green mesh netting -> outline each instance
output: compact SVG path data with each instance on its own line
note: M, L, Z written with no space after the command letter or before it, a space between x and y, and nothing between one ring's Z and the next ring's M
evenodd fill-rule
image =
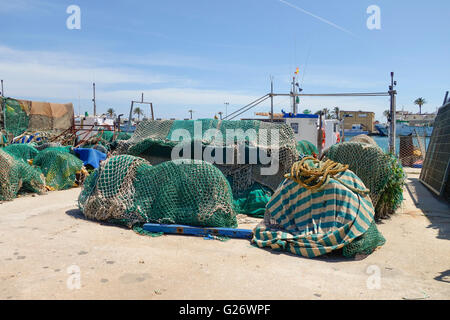
M229 179L234 195L239 197L234 200L244 203L243 194L247 194L256 199L255 195L251 194L251 188L257 183L274 191L283 179L284 175L298 158L297 144L291 127L283 123L271 123L253 120L239 120L235 121L211 119L200 119L198 120L154 120L142 121L137 127L132 137L125 141L119 141L114 154L127 154L142 157L154 165L170 160L173 148L182 142L190 152L191 159L196 157L195 148L199 143L202 157L208 149L215 158L215 162L204 158L200 160L211 161ZM278 171L273 174L266 174L261 170L271 165L263 163L261 154L278 159ZM237 160L237 155L241 147L244 145L243 160ZM256 161L251 161L250 151L256 151ZM227 157L227 152L234 153L235 157ZM222 157L218 156L222 151ZM183 152L183 157L187 157ZM230 163L228 158L232 158Z
M318 154L319 153L317 147L313 144L310 142L306 140L301 140L303 141L298 141L296 146L299 153L299 154L315 156L316 158Z
M240 194L234 194L233 197L234 198L233 202L234 208L237 213L244 214L254 217L263 218L265 212L265 208L270 199L273 192L272 190L257 183L254 183L251 188Z
M107 142L111 143L115 141L123 140L127 140L131 138L131 134L130 134L126 132L119 132L107 131L103 131L99 133L99 136L101 136L101 139Z
M70 146L48 146L48 147L40 151L43 152L56 151L62 153L70 153L72 149L72 147Z
M4 126L6 132L11 134L15 137L23 133L28 129L29 121L29 111L26 105L15 99L7 98L2 99L0 96L0 103L3 103L4 108L5 112Z
M375 208L376 218L386 218L394 213L403 200L403 188L405 177L404 171L396 158L389 154L385 154L382 149L375 145L361 142L346 142L334 145L324 154L327 158L340 163L349 165L349 169L353 171L364 183L370 190L370 196Z
M6 132L1 132L0 130L0 147L6 146L8 144L8 140ZM1 119L1 115L0 117Z
M128 155L118 155L110 158L103 162L85 181L83 189L79 197L79 207L87 218L106 221L120 221L130 227L148 222L171 224L181 224L204 227L237 227L237 220L233 210L231 189L229 183L220 171L210 164L197 160L180 160L168 161L152 167L146 160Z
M346 257L353 257L360 254L365 255L371 254L377 247L384 245L386 241L382 234L379 232L375 222L372 222L368 230L362 235L343 247L343 255Z
M378 146L375 140L369 136L364 134L363 134L352 137L349 141L352 142L358 142L370 144L376 146Z
M94 148L104 153L108 153L109 151L114 150L117 146L118 142L123 140L127 140L131 138L130 134L126 132L116 132L104 130L100 130L98 133L91 138L87 142L83 144L82 148Z
M46 185L56 190L61 190L68 189L74 186L76 179L76 174L83 168L83 162L68 151L71 147L57 147L55 148L49 148L45 149L38 154L33 161L33 165L38 166L45 176Z
M36 149L34 144L13 144L7 146L3 148L4 151L9 153L17 158L27 161L35 158L35 156L40 152Z
M24 161L0 149L0 200L4 201L14 199L20 191L36 192L40 193L45 191L45 181L41 172L37 169L32 167Z

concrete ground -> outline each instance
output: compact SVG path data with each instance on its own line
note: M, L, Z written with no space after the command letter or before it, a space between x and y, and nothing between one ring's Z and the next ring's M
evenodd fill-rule
M395 216L378 227L388 242L370 256L347 259L335 255L316 259L309 259L252 247L249 241L233 239L225 242L194 237L167 235L155 238L139 235L130 230L86 220L76 208L76 202L80 189L52 192L42 196L25 196L0 205L0 299L450 299L450 206L436 199L418 180L418 170L409 170L409 178L404 194L406 199L403 206ZM259 220L240 216L240 227L251 229Z

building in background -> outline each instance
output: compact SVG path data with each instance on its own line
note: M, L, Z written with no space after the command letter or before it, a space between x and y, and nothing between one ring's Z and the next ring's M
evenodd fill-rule
M371 133L375 133L376 130L374 126L375 118L375 112L349 111L339 111L339 118L343 120L344 124L344 130L351 130L356 125L361 125L362 129Z

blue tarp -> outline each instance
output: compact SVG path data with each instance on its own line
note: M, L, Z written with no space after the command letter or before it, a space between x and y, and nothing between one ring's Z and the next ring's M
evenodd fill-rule
M91 165L94 169L99 167L100 161L106 160L107 156L106 154L99 151L95 149L85 148L75 148L74 151L83 162L85 166L87 165Z

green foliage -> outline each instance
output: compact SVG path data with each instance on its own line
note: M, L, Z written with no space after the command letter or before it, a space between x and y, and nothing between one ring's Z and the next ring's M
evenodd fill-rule
M376 211L385 213L383 215L392 215L400 206L403 200L403 188L406 176L402 166L401 166L400 162L394 155L390 154L386 154L387 161L389 161L391 170L390 169L390 174L383 192L377 204Z
M370 189L370 196L375 208L376 219L385 218L394 213L401 203L403 199L403 188L405 176L403 169L396 157L390 154L384 153L382 149L375 145L359 142L350 141L334 145L327 152L326 157L334 161L349 165L349 169L353 171L364 183L366 187Z

